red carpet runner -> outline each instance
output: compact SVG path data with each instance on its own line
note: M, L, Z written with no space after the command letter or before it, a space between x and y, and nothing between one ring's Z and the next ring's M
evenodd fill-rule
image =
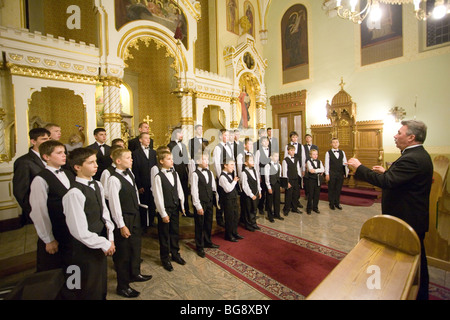
M272 299L293 300L303 299L320 283L345 255L345 253L266 227L262 226L260 231L251 232L239 227L239 233L246 238L236 243L223 240L223 233L219 233L213 236L213 242L220 245L220 249L205 249L206 256L210 259Z
M277 300L301 300L308 296L344 257L346 253L285 233L260 225L261 231L251 232L239 227L239 233L246 238L236 243L225 241L223 232L218 233L213 236L213 242L220 245L220 249L205 249L206 257L219 265L272 299ZM450 299L450 290L430 283L430 299L445 300ZM195 243L189 243L190 247L195 249Z

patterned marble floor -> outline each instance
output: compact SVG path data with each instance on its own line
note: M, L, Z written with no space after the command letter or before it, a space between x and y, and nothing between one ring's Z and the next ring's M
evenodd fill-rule
M142 273L154 275L150 281L142 283L132 283L132 287L142 293L136 300L268 300L268 297L208 259L199 257L186 243L192 239L180 239L181 255L188 263L183 266L173 263L174 269L171 273L163 269L160 263L158 240L150 235L143 238L142 253L143 262L141 269ZM329 210L327 202L320 201L319 206L321 213L311 215L290 213L283 221L276 220L273 224L263 216L259 214L257 222L262 225L327 246L340 251L349 252L357 243L361 226L369 218L380 213L380 204L374 204L370 207L358 207L343 205L343 210ZM17 230L0 233L0 259L6 258L35 250L37 236L32 225ZM441 286L450 288L450 273L430 266L430 281ZM119 300L126 299L116 294L116 275L112 265L112 261L109 257L108 284L108 300ZM27 273L20 273L0 280L0 286L19 280ZM193 225L193 219L184 217L180 220L182 225L187 226Z

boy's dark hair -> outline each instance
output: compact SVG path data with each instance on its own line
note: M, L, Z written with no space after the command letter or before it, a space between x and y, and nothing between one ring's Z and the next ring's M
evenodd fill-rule
M105 132L107 131L103 128L96 128L93 133L95 135L96 135L100 132Z
M287 149L288 151L296 148L295 147L295 146L290 144L287 146Z
M150 133L146 132L143 132L139 134L139 139L140 139L145 135L149 135L150 137Z
M116 145L119 141L120 142L124 143L124 140L120 138L116 138L112 140L111 145L112 146Z
M77 148L73 150L69 153L68 160L68 162L71 168L76 172L75 168L73 167L76 165L82 166L86 159L93 155L97 155L97 150L85 147L86 148Z
M123 148L122 146L115 144L113 144L110 149L110 154L112 154L114 150L118 149Z
M248 163L248 162L250 158L254 158L253 155L249 154L246 154L244 159L244 163Z
M64 144L56 140L50 140L43 142L39 147L39 152L42 159L44 159L43 156L44 155L50 156L50 155L54 150L57 147L64 147Z
M290 138L295 135L296 136L298 136L298 133L295 131L291 131L289 135Z
M47 129L43 128L34 128L29 131L29 136L30 140L37 140L39 137L47 135L50 136L50 132Z
M246 137L244 140L244 144L245 146L248 142L252 142L252 139L250 137Z
M162 150L158 153L157 154L157 163L158 167L162 168L162 165L160 161L165 159L166 156L171 155L171 152L170 151L166 151Z

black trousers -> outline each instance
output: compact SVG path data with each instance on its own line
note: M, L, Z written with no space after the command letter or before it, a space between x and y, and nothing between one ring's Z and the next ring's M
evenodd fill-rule
M220 210L219 208L216 208L216 222L219 224L223 224L224 222L224 213L223 215L224 208L223 201L222 197L219 197ZM219 179L216 179L216 186L219 186Z
M210 201L209 203L201 201L201 204L204 212L202 216L198 214L197 210L194 210L195 235L196 249L201 249L205 247L205 245L212 245L211 237L213 217L213 201Z
M280 196L281 194L280 189L280 185L281 184L277 183L272 185L271 184L272 189L272 193L271 195L268 191L267 196L268 219L275 217L280 217Z
M318 210L318 205L320 194L320 186L318 186L317 180L313 180L311 178L308 184L307 210Z
M261 175L260 185L261 187L261 199L259 199L258 206L258 208L260 211L265 210L267 211L268 210L267 197L267 186L265 182L265 176L263 175Z
M166 210L170 220L170 222L165 224L159 214L158 217L158 234L160 249L160 257L161 261L170 261L169 253L173 256L178 256L180 247L179 246L179 209L178 208L171 210Z
M425 249L424 242L425 234L418 234L421 246L421 251L420 272L420 284L418 293L417 298L417 300L428 300L429 296L429 278L428 267Z
M298 202L300 195L300 189L299 180L291 180L288 182L292 185L291 186L290 188L285 189L285 204L283 210L284 212L288 212L292 210L296 210L298 206Z
M105 300L107 293L107 257L101 249L91 249L74 239L73 252L70 263L74 266L79 267L81 279L80 284L80 288L67 288L67 282L72 283L70 278L73 274L67 270L68 266L63 268L66 276L66 282L62 289L61 298L65 300Z
M343 184L344 180L344 176L338 175L331 175L330 173L330 178L328 184L328 196L329 204L332 205L336 206L340 204L340 197Z
M37 246L36 268L36 272L41 272L61 268L68 264L68 262L72 253L71 243L67 243L59 241L58 244L58 251L54 254L49 254L46 250L46 244L38 237Z
M244 226L248 228L248 227L252 228L257 226L256 219L256 213L258 206L258 204L261 199L259 199L259 194L257 194L257 199L253 200L249 197L243 192L242 191L241 199L241 203L243 203L242 209L243 211L242 215L243 217Z
M114 236L116 248L116 251L113 259L117 276L117 289L121 290L123 289L127 289L132 278L137 277L140 273L141 248L142 238L142 228L139 226L133 227L127 226L130 231L131 236L127 238L121 236L120 229L116 228L114 230Z
M229 239L234 237L237 233L237 229L239 220L239 213L237 201L237 197L235 198L227 199L223 199L222 203L223 207L224 216L225 222L225 239Z

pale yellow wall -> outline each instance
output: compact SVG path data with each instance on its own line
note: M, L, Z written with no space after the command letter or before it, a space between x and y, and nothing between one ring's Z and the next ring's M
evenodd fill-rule
M427 123L429 128L426 146L433 153L442 152L450 155L450 146L447 129L450 117L450 91L448 87L450 70L450 46L440 49L422 53L418 52L419 42L419 33L418 22L411 13L413 7L409 5L403 8L404 57L364 67L359 67L360 55L359 26L336 17L330 19L322 9L322 1L313 0L307 1L284 0L271 2L267 20L268 28L268 43L264 47L264 56L269 62L265 77L268 96L306 89L308 93L306 121L307 125L328 123L325 108L326 100L332 100L333 96L340 90L339 83L342 75L346 84L344 89L349 93L357 104L357 121L385 120L383 143L387 158L393 158L398 154L393 141L393 136L400 126L387 117L388 110L396 105L406 109L408 119L415 117ZM282 14L295 3L303 3L308 11L310 79L285 85L282 84L280 25ZM268 125L272 125L270 100L268 99L267 117ZM417 97L417 113L413 106Z
M24 1L19 0L0 1L0 25L5 26L9 26L19 28L25 27L24 15L23 14Z

